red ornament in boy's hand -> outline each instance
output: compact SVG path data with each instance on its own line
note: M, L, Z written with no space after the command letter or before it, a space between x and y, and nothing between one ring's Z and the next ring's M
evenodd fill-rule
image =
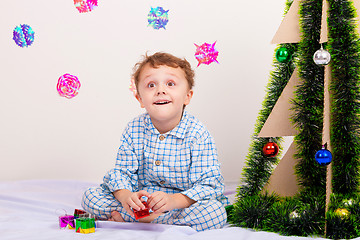
M149 208L147 202L143 201L141 202L144 204L145 208L144 210L140 210L138 211L134 209L133 210L135 217L136 221L137 220L139 219L150 215L149 210Z

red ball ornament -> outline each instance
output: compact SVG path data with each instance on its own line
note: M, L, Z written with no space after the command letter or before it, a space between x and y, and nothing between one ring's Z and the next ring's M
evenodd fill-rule
M279 148L277 144L273 142L268 142L263 148L263 152L265 156L270 157L274 157L278 154L279 150Z

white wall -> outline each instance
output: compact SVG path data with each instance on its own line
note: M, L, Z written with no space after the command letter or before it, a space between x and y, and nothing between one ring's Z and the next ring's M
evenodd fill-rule
M143 111L128 88L133 66L145 52L166 51L189 60L196 72L195 94L188 110L202 121L209 129L216 141L225 181L239 181L258 113L265 94L265 87L268 81L275 46L269 43L281 22L286 0L260 0L256 1L238 0L99 0L99 6L92 12L79 14L73 4L73 0L2 0L0 19L0 111L0 180L37 179L73 179L100 182L104 173L114 165L120 136L127 122ZM82 84L78 96L68 99L59 96L56 89L57 79L65 73L76 75ZM214 43L219 52L218 63L196 67L195 44ZM11 38L14 27L25 23L30 25L35 32L35 40L32 46L25 48L18 47ZM155 30L147 26L147 15L151 8L158 5L169 11L169 22L165 29Z

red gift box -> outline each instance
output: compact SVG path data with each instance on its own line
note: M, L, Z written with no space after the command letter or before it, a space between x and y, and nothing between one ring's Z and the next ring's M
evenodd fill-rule
M79 209L75 209L74 212L74 216L75 218L79 218L80 216L81 215L87 213L83 210Z
M137 220L139 219L150 215L149 210L149 208L147 202L143 201L141 202L145 205L145 209L137 211L138 210L133 209L134 215L135 215L135 219Z

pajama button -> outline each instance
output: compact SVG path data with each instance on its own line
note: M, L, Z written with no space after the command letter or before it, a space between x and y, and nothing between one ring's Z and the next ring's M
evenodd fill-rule
M162 180L161 179L160 184L164 184L165 182L166 181Z
M157 160L156 162L155 160L155 165L157 166L161 165L161 161Z
M165 139L165 136L164 135L160 135L159 138L161 141Z

